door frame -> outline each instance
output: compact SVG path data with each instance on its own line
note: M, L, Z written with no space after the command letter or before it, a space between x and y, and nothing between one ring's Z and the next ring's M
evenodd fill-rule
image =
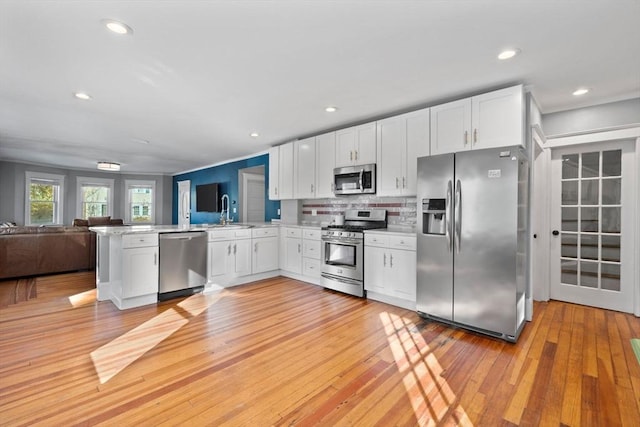
M181 181L177 181L177 224L182 226L186 226L190 225L191 201L190 193L191 189L191 180L183 180ZM183 190L188 190L184 193L188 196L188 204L189 206L186 219L187 221L183 223L181 220L182 207L183 208L185 204L181 192Z
M533 300L548 301L550 297L549 264L548 251L550 244L549 234L545 231L549 228L550 200L550 185L549 174L551 155L551 150L545 149L546 139L540 127L536 125L531 127L532 159L531 202L530 251L531 256L530 271L530 288L528 294L527 314L532 310Z
M631 126L613 130L597 131L557 137L549 137L545 145L545 151L549 151L549 160L551 149L586 144L616 140L629 139L635 139L634 167L631 172L630 181L632 183L631 194L638 194L640 191L640 126ZM634 263L632 282L635 286L633 292L633 314L640 318L640 263ZM634 259L640 259L640 227L636 222L634 233ZM547 298L550 294L551 272L548 268L547 288L542 293L546 292ZM636 199L635 210L632 214L635 218L640 212L640 197ZM547 190L550 195L551 189L551 180L548 180ZM551 212L551 204L549 203L547 211L548 216ZM551 249L551 240L549 240L548 248ZM548 228L546 235L551 231Z

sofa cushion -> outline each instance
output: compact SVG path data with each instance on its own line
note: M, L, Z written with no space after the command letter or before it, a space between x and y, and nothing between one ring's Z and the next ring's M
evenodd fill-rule
M111 219L110 221L110 225L114 226L123 225L123 219Z
M85 227L89 226L89 221L86 219L76 218L75 220L74 218L72 225L74 226L78 226Z
M88 220L88 226L101 226L110 225L111 216L105 216L103 217L89 217Z

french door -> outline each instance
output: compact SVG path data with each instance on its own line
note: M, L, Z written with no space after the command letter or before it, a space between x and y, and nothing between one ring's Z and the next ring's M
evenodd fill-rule
M557 149L552 152L551 169L551 212L550 295L553 299L626 312L633 312L634 282L634 235L637 222L634 217L635 204L634 187L634 140L595 143Z

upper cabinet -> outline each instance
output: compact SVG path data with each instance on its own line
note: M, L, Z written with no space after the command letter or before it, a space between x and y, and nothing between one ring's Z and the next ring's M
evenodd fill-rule
M338 167L376 163L376 123L374 122L348 128L340 130L336 132L335 150L335 166Z
M334 183L333 169L335 168L335 151L336 132L331 132L316 137L316 147L315 170L316 175L315 198L329 198L334 197L333 189Z
M294 195L293 181L294 181L294 143L287 143L269 149L269 199L273 200L292 199Z
M315 184L316 152L316 138L313 137L300 140L294 142L294 198L298 199L311 198L315 198Z
M279 191L279 146L269 148L269 189L268 195L270 200L280 200Z
M417 158L429 155L429 109L424 109L377 121L377 128L377 195L382 196L393 196L416 195L417 163Z
M524 94L522 85L508 88L440 105L431 107L431 155L456 152L472 149L491 148L523 144L523 129L524 119L523 104Z

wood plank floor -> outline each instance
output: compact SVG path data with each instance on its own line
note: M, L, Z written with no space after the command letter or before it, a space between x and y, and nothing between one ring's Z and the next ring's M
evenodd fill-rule
M414 312L329 291L305 283L280 277L229 289L213 295L199 295L120 312L109 302L96 302L92 273L78 273L38 278L38 298L0 309L0 426L53 425L222 425L245 426L288 425L368 426L465 425L639 426L640 414L640 368L628 340L640 336L640 319L630 315L557 302L536 303L534 321L527 324L516 345L422 320Z

